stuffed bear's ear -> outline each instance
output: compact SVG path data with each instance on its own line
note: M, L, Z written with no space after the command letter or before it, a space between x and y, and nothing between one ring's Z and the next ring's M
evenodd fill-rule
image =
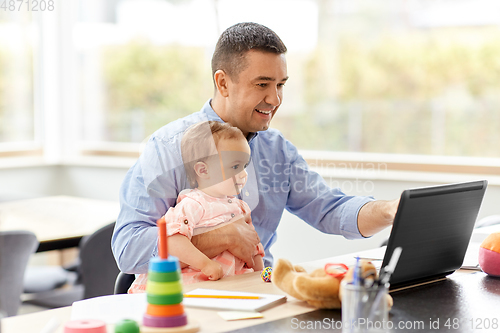
M366 278L371 277L374 279L378 278L377 277L377 272L375 267L372 262L365 259L360 260L360 261L362 269L363 278ZM353 275L354 267L350 267L345 276L344 277L344 281L349 282L353 281L352 280Z

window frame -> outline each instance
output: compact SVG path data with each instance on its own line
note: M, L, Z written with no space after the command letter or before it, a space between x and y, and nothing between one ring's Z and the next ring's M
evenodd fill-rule
M112 159L125 161L123 165L130 165L130 161L139 157L142 144L109 142L90 142L82 140L81 115L78 106L80 102L74 83L79 79L75 70L77 55L72 43L72 29L77 17L77 6L71 1L59 2L59 9L52 12L33 13L33 19L39 27L37 50L34 54L34 112L35 133L33 142L13 143L0 143L0 163L7 158L41 158L42 163L47 165L62 164L79 164L86 165L93 164L101 166L106 163L113 164ZM500 174L500 158L487 158L421 155L386 154L299 150L310 166L331 174L332 168L341 172L343 168L346 176L359 174L354 167L349 170L349 163L356 164L363 169L368 169L374 165L384 165L384 170L403 173L412 179L412 174L427 173L462 175L482 175L494 177Z

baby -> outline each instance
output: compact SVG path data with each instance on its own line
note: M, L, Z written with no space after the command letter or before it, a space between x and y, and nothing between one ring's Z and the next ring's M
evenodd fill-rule
M181 152L188 179L193 189L184 190L179 193L176 206L168 210L164 217L167 224L169 253L190 266L182 269L183 284L187 284L207 280L217 280L223 277L255 271L245 266L244 262L227 251L220 254L213 258L209 258L195 247L190 241L192 236L212 230L242 218L244 214L250 213L250 208L245 202L235 197L239 194L246 183L248 174L245 169L250 161L250 148L245 137L239 129L228 124L215 121L205 121L189 127L184 134L181 141ZM131 286L128 293L144 292L147 280L147 274L141 274ZM263 245L259 243L255 251L254 264L254 270L263 270Z

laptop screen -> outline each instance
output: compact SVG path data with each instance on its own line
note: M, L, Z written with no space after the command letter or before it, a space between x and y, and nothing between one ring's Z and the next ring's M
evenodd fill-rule
M413 284L446 276L461 267L488 182L484 180L478 181L405 190L402 194L390 236L382 265L383 268L388 264L395 248L402 247L403 251L395 270L390 279L391 289Z

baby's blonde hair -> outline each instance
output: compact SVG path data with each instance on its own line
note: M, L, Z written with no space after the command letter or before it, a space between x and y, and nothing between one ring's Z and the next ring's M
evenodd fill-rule
M196 187L197 185L196 175L194 167L197 162L204 162L211 157L218 156L218 144L221 139L246 139L240 129L229 124L216 121L203 121L190 126L185 132L181 140L181 154L187 176L191 187Z

